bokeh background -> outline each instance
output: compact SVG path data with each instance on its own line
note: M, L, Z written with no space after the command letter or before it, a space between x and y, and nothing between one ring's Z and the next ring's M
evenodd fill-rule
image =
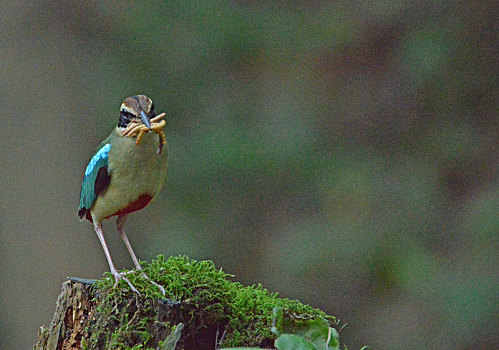
M150 260L158 254L173 255L186 254L195 259L210 259L245 284L261 283L270 290L321 308L349 324L340 331L341 341L353 350L369 344L374 349L499 349L498 224L499 220L497 84L497 1L489 1L185 1L114 2L41 0L2 2L0 13L0 108L1 112L0 283L0 349L29 349L35 342L38 327L50 322L61 284L69 276L98 278L109 268L91 224L78 222L77 211L82 174L96 146L117 124L120 103L128 96L141 93L152 97L158 111L167 112L171 167L165 190L149 208L129 219L128 232L139 258ZM104 228L116 264L123 269L133 266L111 221Z

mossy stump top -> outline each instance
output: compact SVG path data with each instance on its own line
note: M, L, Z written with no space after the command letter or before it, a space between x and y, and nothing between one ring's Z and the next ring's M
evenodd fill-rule
M270 293L260 285L246 287L230 280L232 276L215 267L211 261L195 261L183 256L166 259L161 255L149 264L143 263L144 273L166 289L166 297L162 295L158 288L138 273L132 272L126 276L139 291L140 295L131 291L125 281L121 281L116 288L113 277L109 273L103 279L90 283L76 279L65 282L58 300L55 315L49 327L41 327L34 350L85 349L192 349L198 350L240 346L251 346L265 348L274 348L275 334L271 332L274 308L281 308L290 314L306 317L320 316L334 322L334 318L326 315L321 311L294 300L279 298L277 293Z

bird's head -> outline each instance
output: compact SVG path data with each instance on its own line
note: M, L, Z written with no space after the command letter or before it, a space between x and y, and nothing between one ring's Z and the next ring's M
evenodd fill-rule
M155 117L156 115L154 111L154 105L151 99L144 95L135 95L137 96L127 97L121 105L120 113L120 117L118 127L126 128L130 122L142 123L151 131L151 124L150 119Z

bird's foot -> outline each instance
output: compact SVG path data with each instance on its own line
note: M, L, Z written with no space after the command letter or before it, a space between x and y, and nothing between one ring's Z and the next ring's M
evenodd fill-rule
M127 282L131 290L136 293L140 295L140 293L133 285L125 276L129 273L133 272L131 271L121 272L121 273L114 269L115 270L111 270L111 272L115 279L115 283L114 287L118 287L117 286L119 280L123 280Z
M142 271L141 275L146 279L152 284L156 286L156 287L160 289L160 290L164 297L166 295L164 287L153 281Z

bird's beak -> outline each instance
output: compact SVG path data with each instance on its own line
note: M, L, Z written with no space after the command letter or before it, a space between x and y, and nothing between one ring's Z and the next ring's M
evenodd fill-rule
M143 123L143 124L147 126L149 130L151 130L151 126L150 121L148 117L143 110L142 112L141 110L140 116Z

